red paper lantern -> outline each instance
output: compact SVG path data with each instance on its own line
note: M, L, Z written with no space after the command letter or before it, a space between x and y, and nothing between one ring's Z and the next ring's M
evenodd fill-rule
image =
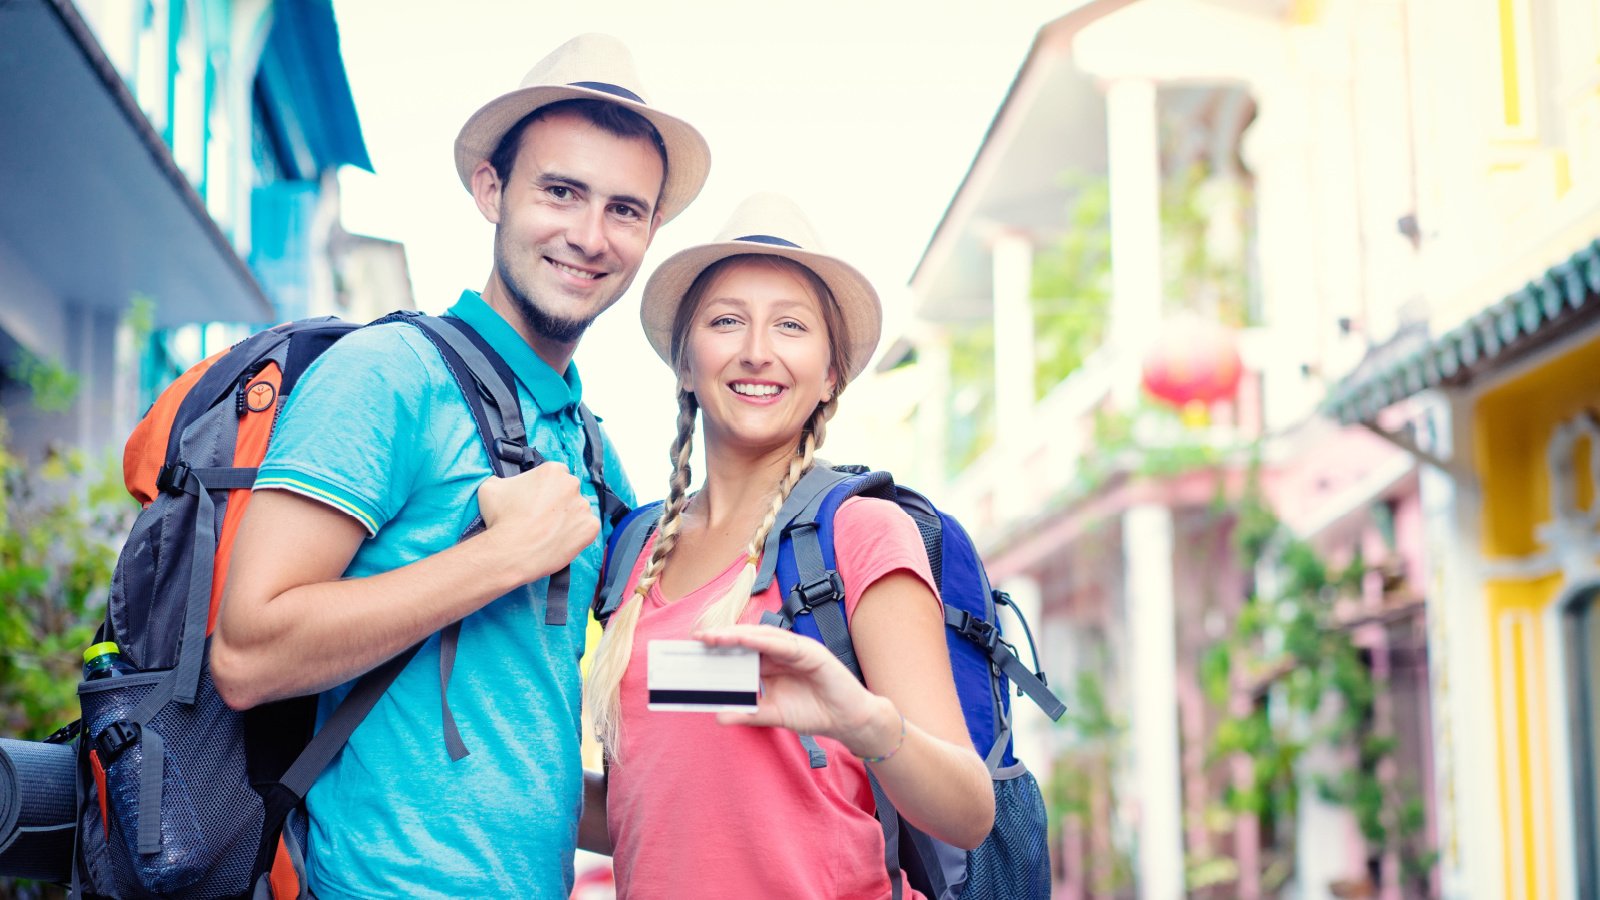
M1242 365L1235 332L1216 322L1188 312L1172 315L1164 325L1159 336L1146 354L1142 368L1142 385L1152 396L1180 408L1196 403L1207 406L1234 395L1242 376Z

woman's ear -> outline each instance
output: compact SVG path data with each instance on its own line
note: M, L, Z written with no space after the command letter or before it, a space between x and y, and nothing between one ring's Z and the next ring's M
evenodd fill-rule
M822 398L823 403L831 402L836 393L837 382L838 380L836 370L830 366L825 382Z

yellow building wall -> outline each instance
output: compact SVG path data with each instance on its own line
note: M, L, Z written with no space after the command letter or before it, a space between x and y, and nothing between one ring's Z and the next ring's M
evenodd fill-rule
M1558 815L1571 800L1569 788L1550 783L1552 721L1567 712L1550 708L1544 619L1564 588L1561 575L1522 575L1485 580L1485 597L1492 657L1494 694L1507 897L1547 898L1556 896L1554 838ZM1545 552L1536 529L1552 519L1551 478L1546 454L1555 428L1585 410L1600 408L1600 338L1558 356L1486 394L1477 402L1473 417L1476 467L1483 494L1483 554L1490 566L1512 564ZM1575 466L1580 506L1591 504L1595 492L1585 463Z

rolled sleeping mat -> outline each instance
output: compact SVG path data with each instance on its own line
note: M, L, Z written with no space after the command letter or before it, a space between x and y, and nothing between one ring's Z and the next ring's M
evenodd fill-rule
M69 881L76 822L75 750L72 744L53 744L0 738L0 876L25 878L62 883Z

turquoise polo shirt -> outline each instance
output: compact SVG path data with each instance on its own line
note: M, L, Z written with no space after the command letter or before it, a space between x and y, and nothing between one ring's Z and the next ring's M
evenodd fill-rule
M572 562L569 625L553 627L542 622L547 578L496 600L464 619L449 692L450 706L470 755L452 763L443 740L437 634L429 639L308 794L311 887L320 898L514 896L564 899L570 893L581 796L579 659L585 643L583 604L595 593L604 544L598 538ZM360 521L369 534L344 573L349 578L391 571L451 547L477 515L476 489L493 471L460 391L434 346L411 324L393 323L355 331L324 353L306 372L287 400L255 488L290 490L324 503ZM467 291L449 313L465 321L503 357L514 373L531 443L542 455L579 475L596 515L599 500L582 464L585 435L576 409L583 389L575 366L558 376L476 292ZM633 493L608 443L604 469L613 489L631 505ZM351 688L350 683L322 694L318 719L324 719Z

